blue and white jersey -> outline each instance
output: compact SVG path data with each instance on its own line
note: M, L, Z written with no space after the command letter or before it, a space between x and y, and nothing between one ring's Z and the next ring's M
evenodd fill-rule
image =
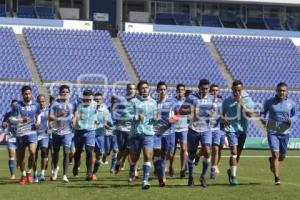
M295 121L297 116L296 111L296 103L293 101L287 98L288 99L281 100L277 97L273 97L265 102L264 105L264 109L262 113L263 117L268 120L267 127L267 129L268 133L283 134L289 134L291 125L288 121L289 117L290 118L292 123Z
M175 127L175 132L183 132L188 131L188 115L181 115L180 119L176 122L174 126L175 126L174 129ZM180 108L184 103L186 98L183 98L183 100L179 100L177 97L175 100L175 112L179 112Z
M49 109L50 111L49 107L45 107L44 109L40 109L38 115L38 120L40 124L39 128L37 130L38 138L40 141L40 139L49 137L48 134L48 125Z
M233 96L232 96L225 99L222 104L222 109L223 115L227 117L229 124L224 127L225 132L232 132L237 133L239 132L246 133L248 126L247 116L245 114L240 105L235 99ZM247 92L243 91L242 92L242 99L247 109L252 110L254 109L254 103L253 101Z
M205 97L201 98L198 92L194 94L192 94L187 97L184 104L186 105L190 105L194 107L194 113L191 113L192 117L190 122L189 127L190 128L196 132L204 132L209 131L211 130L210 123L210 116L211 112L214 108L214 96L207 94Z
M214 101L214 114L211 118L210 121L211 129L212 131L216 131L220 130L221 127L220 126L222 111L222 99L220 98L215 98Z
M133 104L129 103L134 99L134 97L130 98L124 97L118 97L117 102L114 106L113 110L113 114L115 121L115 129L121 131L130 133L132 126L132 122L133 122L130 117L131 116L134 114L129 112L133 110L129 107Z
M77 116L77 121L76 128L77 130L81 130L92 131L96 129L97 113L97 103L93 101L89 104L91 105L86 105L83 103L79 103L76 109Z
M96 131L96 135L101 135L110 134L111 132L112 131L107 131L104 127L105 123L106 124L111 127L113 127L113 123L110 112L105 104L101 104L103 105L97 105L97 114L96 118L97 122L95 133Z
M132 119L133 121L132 130L132 134L137 135L154 135L154 131L153 127L155 115L156 115L157 105L156 101L150 97L144 98L141 96L137 96L136 98L132 99L131 104L131 109L134 109L129 113L133 113ZM138 118L139 114L144 116L144 120L140 121Z
M18 112L16 110L12 110L6 113L5 114L3 118L3 122L9 123L8 124L7 133L7 141L10 142L16 142L16 134L17 136L16 124L13 123L9 120L14 117L15 118L19 117L18 116Z
M169 119L174 115L175 111L174 112L175 106L175 104L174 99L173 99L166 97L165 99L161 101L162 102L157 101L157 107L156 114L157 116L154 122L154 126L153 126L155 134L158 135L167 135L171 133L174 133L174 125L169 122Z
M53 125L52 133L55 134L59 135L63 135L72 133L72 121L74 109L73 105L68 101L63 101L58 99L51 105L50 110L50 116L54 118ZM66 113L66 115L64 116L58 116L62 113Z
M33 134L37 134L35 125L39 111L39 106L31 101L29 103L21 102L18 103L16 109L18 115L15 121L16 123L17 136L21 136ZM29 121L25 123L23 121L24 116L29 118Z

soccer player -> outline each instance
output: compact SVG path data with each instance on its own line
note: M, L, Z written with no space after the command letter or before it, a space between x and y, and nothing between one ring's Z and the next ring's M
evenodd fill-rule
M180 172L180 177L183 178L185 177L187 160L187 155L188 157L187 150L187 141L188 123L188 119L187 115L182 115L180 119L175 124L175 146L172 158L170 160L169 172L171 177L174 172L173 164L176 152L176 146L178 142L180 145L180 167L181 165ZM177 96L176 97L176 112L182 105L185 101L185 85L183 84L178 84L176 87Z
M210 82L206 79L201 79L198 85L199 90L198 93L192 94L186 98L185 102L180 109L180 114L184 115L189 114L191 115L191 121L188 132L188 148L189 162L188 160L189 176L188 185L193 187L194 183L194 174L193 176L194 165L193 161L194 161L199 143L201 141L201 146L204 158L202 172L200 178L200 182L202 187L207 187L205 176L210 163L211 157L211 151L212 135L210 127L210 118L211 114L214 109L214 97L209 94L209 86Z
M71 145L72 137L72 124L74 108L69 100L70 90L69 86L65 85L61 85L59 89L59 96L56 101L54 101L50 108L49 119L49 125L52 129L52 137L53 153L52 157L53 161L53 166L51 179L54 181L57 179L58 171L58 166L60 146L63 146L63 182L68 183L69 181L67 177L68 168L69 160L69 154Z
M232 185L238 185L239 183L236 175L238 162L245 143L248 124L248 118L252 116L253 114L254 103L249 95L243 89L243 83L239 80L235 80L232 84L232 95L224 100L222 104L222 117L224 122L226 134L230 148L231 155L230 158L230 167L227 171L229 183Z
M38 142L35 160L34 171L34 182L44 181L45 179L45 173L46 167L48 160L48 156L49 148L48 150L49 145L48 124L49 108L46 104L46 99L44 95L38 95L37 99L38 105L39 103L38 121L39 127L37 128ZM38 153L39 149L41 152L41 172L38 176L37 170L37 167Z
M164 187L166 184L166 178L165 171L166 161L167 157L171 157L174 151L175 145L175 138L174 127L175 119L174 121L175 101L168 97L167 88L167 84L164 82L159 82L157 85L157 92L158 96L157 103L157 115L154 124L154 133L155 131L154 140L154 147L153 145L154 153L154 166L156 174L158 177L160 187Z
M95 133L96 131L95 142L95 148L96 160L94 166L92 178L92 180L96 180L97 179L96 175L101 165L103 164L101 158L105 153L105 151L104 136L107 130L112 128L113 125L110 113L106 106L103 102L103 94L101 93L96 93L94 96L94 100L97 104L97 119L96 128Z
M117 163L115 168L115 172L118 173L121 167L122 169L127 156L128 156L129 150L128 142L132 125L132 123L127 114L126 110L130 102L136 95L136 85L131 83L127 84L127 88L126 97L124 98L118 98L118 102L115 106L115 126L119 152L117 156Z
M23 185L27 183L29 184L33 182L32 174L32 170L35 162L35 156L37 145L37 137L36 128L40 125L37 122L38 109L39 111L38 105L32 102L32 91L31 87L26 85L27 86L23 86L21 90L23 98L23 101L18 103L16 112L18 113L18 117L11 117L10 120L12 123L16 124L17 130L16 128L17 135L16 139L17 147L17 154L18 164L20 167L21 173L21 177L19 181L20 184ZM25 156L25 152L27 146L29 150L28 167L27 173L25 170L25 167L23 163Z
M285 82L280 82L276 88L276 96L267 100L264 104L263 117L261 121L266 126L268 134L268 138L269 146L271 151L272 157L269 158L270 168L275 178L275 185L280 185L279 170L280 163L285 159L287 153L288 147L289 135L291 126L295 121L297 116L296 113L296 103L288 98L288 86Z
M221 129L220 125L221 121L222 98L219 94L220 94L220 89L218 85L214 84L213 83L210 87L210 93L215 97L214 102L215 106L215 109L210 121L211 125L212 137L212 162L210 178L215 180L217 174L219 170L218 168L218 164L220 160L220 155L221 149L222 149L224 144L225 134Z
M91 181L92 179L93 152L95 144L95 132L97 121L97 103L93 101L93 92L87 89L83 91L83 95L82 102L76 108L73 121L75 129L75 134L74 139L76 151L75 150L74 160L73 175L78 177L78 170L81 154L84 146L85 147L86 157L86 165L87 169L86 178L87 181Z
M141 150L143 150L144 159L143 172L143 180L142 189L150 189L149 179L151 166L151 162L153 155L153 137L154 133L153 126L154 119L156 115L157 104L155 100L150 97L149 90L149 85L147 81L141 80L137 87L139 95L131 101L130 105L129 112L132 116L133 123L132 128L132 135L130 138L130 160L129 181L132 181L135 175L135 166L140 154Z
M7 129L8 134L7 145L9 159L8 166L9 164L10 175L10 179L13 180L15 179L15 167L16 151L17 147L16 142L16 125L10 122L10 118L12 117L16 117L18 116L17 107L18 101L14 99L15 100L12 100L10 105L11 109L10 111L5 114L3 119L2 126L3 129Z

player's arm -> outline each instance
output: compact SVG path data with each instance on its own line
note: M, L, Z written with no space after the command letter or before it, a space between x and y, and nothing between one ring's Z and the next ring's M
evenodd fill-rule
M269 108L268 103L268 101L266 101L263 106L263 111L261 113L261 120L260 118L261 123L265 126L267 126L268 122L267 116L269 112L268 106Z
M8 127L9 119L9 113L6 113L3 118L2 124L2 128L5 129Z
M244 112L247 117L252 117L253 115L254 102L249 98L246 98L244 101L243 99L240 95L239 97L237 97L236 101L240 104L241 108Z
M295 104L293 104L293 106L291 110L290 115L288 119L288 123L291 124L294 122L295 122L295 121L297 117L297 109Z
M229 124L229 120L226 114L227 112L227 108L226 101L223 101L222 106L221 115L221 119L225 126L228 126Z

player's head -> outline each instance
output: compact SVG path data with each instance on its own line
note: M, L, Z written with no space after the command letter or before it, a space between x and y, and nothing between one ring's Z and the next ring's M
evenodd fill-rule
M59 91L60 99L65 100L67 100L69 97L70 93L70 89L68 85L61 85L59 89Z
M128 83L130 84L127 84L126 91L127 89L126 94L126 96L129 97L134 97L136 94L136 85L132 83Z
M103 102L103 94L99 92L98 92L94 94L94 101L99 105L101 105Z
M82 96L82 100L84 105L90 105L93 100L94 96L93 98L93 94L92 90L88 89L85 89L83 92Z
M156 89L160 99L162 99L166 97L167 95L167 84L164 82L162 81L157 84L157 88Z
M178 96L178 97L182 98L185 97L186 90L185 89L185 85L183 84L178 84L176 87L176 92Z
M28 103L29 102L31 101L32 95L32 88L30 86L26 85L24 86L23 86L21 90L24 102Z
M205 79L201 79L199 82L198 87L200 95L203 96L207 95L209 92L209 87L210 83L209 80Z
M10 105L12 110L15 110L17 106L18 102L18 100L14 99L12 100Z
M282 82L281 82L277 84L276 90L276 94L278 98L282 100L286 98L287 98L288 92L288 85L286 83Z
M234 80L236 81L233 81L232 86L232 92L234 97L238 97L242 95L243 85L242 81L238 80Z
M41 94L37 96L37 101L40 107L41 109L42 107L42 109L46 107L46 100L45 95Z
M220 93L220 90L218 85L214 84L213 83L210 87L210 91L211 95L216 96L214 97L218 97Z
M143 80L142 80L138 83L138 87L137 85L138 89L139 95L145 98L147 98L149 95L149 83L147 81Z

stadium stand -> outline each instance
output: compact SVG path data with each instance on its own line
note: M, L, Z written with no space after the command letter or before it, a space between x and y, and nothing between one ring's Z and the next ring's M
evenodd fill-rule
M12 29L10 28L0 28L0 79L11 80L11 79L16 80L31 80L31 76L26 64L19 45L15 35Z
M152 83L156 83L159 81L165 81L170 84L176 84L180 82L183 82L187 84L198 84L199 77L211 77L211 81L223 86L227 83L218 68L216 61L214 61L206 45L200 36L167 34L130 33L120 32L119 36L140 79L144 79L149 81Z
M267 25L268 29L275 30L282 30L281 22L279 18L277 18L273 17L273 18L270 17L266 18L265 16L264 20L266 25Z
M61 30L41 29L23 29L24 34L43 81L56 81L60 80L69 81L82 81L89 82L106 81L110 82L123 81L128 81L129 77L125 70L123 65L119 57L108 32L106 31Z
M19 5L17 9L17 16L21 18L36 18L35 11L34 12L34 7L31 5Z
M219 17L214 15L202 15L201 18L201 24L202 26L217 27L223 27L222 22L221 22ZM198 17L198 21L200 18L201 17Z
M46 19L53 19L55 18L54 15L53 9L51 7L43 6L36 6L35 8L37 17L39 18Z
M155 23L160 24L164 24L175 25L176 23L174 19L172 14L168 13L156 13L155 22Z
M0 4L0 17L6 17L6 12L5 5L4 4Z
M192 25L191 22L190 15L188 14L180 13L182 14L177 13L173 15L175 21L177 25Z
M224 62L227 66L234 79L238 79L243 80L246 86L263 87L275 87L278 82L281 81L288 83L291 88L295 88L299 87L300 62L300 55L297 48L290 39L260 38L246 37L214 36L212 40L216 47Z
M248 17L247 19L246 26L247 24L247 28L258 29L267 29L266 25L265 24L264 19L261 17Z

